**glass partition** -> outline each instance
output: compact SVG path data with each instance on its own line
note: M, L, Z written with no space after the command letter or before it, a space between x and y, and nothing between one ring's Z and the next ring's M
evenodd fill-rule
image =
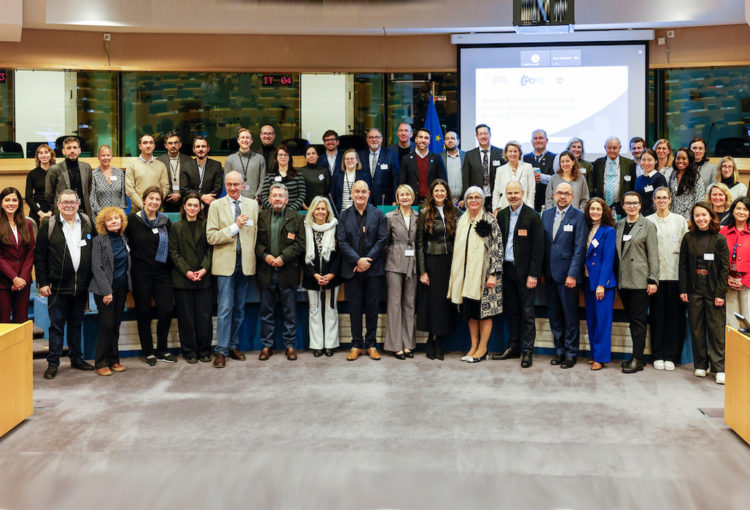
M0 71L3 75L4 81L0 82L0 142L11 141L15 139L14 121L15 121L14 109L13 80L13 71L9 69L0 69ZM5 154L5 148L1 149Z

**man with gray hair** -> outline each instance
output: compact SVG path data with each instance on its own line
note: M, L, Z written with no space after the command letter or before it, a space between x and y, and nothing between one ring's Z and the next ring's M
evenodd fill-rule
M633 191L637 176L635 161L619 155L621 148L621 142L617 137L612 136L606 140L604 147L607 154L593 162L591 181L592 188L591 197L601 197L619 215L625 214L621 206L621 198L627 191Z
M532 132L532 142L533 152L523 155L523 162L531 164L535 171L534 175L536 183L534 207L537 212L541 211L545 203L546 189L549 182L554 172L554 161L557 154L547 151L548 136L545 130L541 129L537 129Z
M288 200L288 190L283 183L274 183L269 190L269 201L272 208L261 211L258 217L258 236L255 249L258 260L257 281L260 292L260 303L261 339L263 347L259 355L261 361L268 360L273 353L275 326L275 315L276 295L278 294L282 305L284 320L283 340L287 359L291 361L297 359L295 348L297 330L296 323L296 295L300 280L300 260L305 250L305 233L303 216L286 207Z

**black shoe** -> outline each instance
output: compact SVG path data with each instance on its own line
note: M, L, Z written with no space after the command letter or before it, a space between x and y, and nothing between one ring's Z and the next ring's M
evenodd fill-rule
M397 359L401 360L405 360L406 357L404 353L394 353L394 357Z
M425 347L426 353L426 357L429 359L434 360L436 356L435 353L435 341L433 336L429 334Z
M408 358L414 358L414 354L413 351L405 351L404 354L405 357Z
M487 359L488 358L488 354L486 352L484 355L478 358L474 358L474 357L468 360L469 363L477 363Z
M554 356L550 362L551 365L556 366L561 364L564 358L563 355L558 354Z
M194 364L198 362L198 360L196 356L194 355L189 355L185 357L185 361L189 364Z
M442 345L442 341L441 337L437 336L434 337L435 359L440 360L444 360L444 353Z
M148 366L152 366L152 367L156 365L157 359L156 361L156 356L152 354L145 357L145 361Z
M206 354L199 356L199 361L202 362L211 362L211 356L207 354Z
M492 355L492 360L503 360L515 358L519 358L520 356L519 352L515 350L510 347L509 346L506 350L501 353L496 353Z
M627 374L631 374L640 371L642 371L644 367L643 362L635 358L633 358L626 363L626 364L622 366L622 372Z
M576 358L565 357L560 364L561 369L568 369L573 367L576 363Z
M314 357L321 357L323 354L324 353L322 349L315 349L313 352Z
M48 366L44 373L44 378L47 379L54 379L56 375L58 368L58 367L49 365L51 366Z
M326 357L331 357L334 355L335 351L336 350L331 348L327 348L323 350Z
M524 352L522 356L521 367L524 368L528 368L532 366L532 353L530 352Z
M89 363L82 359L71 360L71 367L79 370L88 371L94 371L95 367Z
M156 358L160 361L170 363L175 363L178 361L176 356L168 352L164 353L158 353L156 354Z

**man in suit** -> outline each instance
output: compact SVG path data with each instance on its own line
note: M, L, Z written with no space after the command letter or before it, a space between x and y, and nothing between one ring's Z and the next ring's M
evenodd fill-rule
M532 165L536 170L534 175L536 183L535 196L535 203L534 207L537 212L541 211L545 203L546 189L551 177L554 173L554 161L557 154L547 151L548 137L546 131L539 129L532 132L532 140L533 152L523 155L523 161Z
M131 212L138 213L143 207L142 193L151 186L157 186L161 191L163 197L168 196L170 189L170 183L167 170L164 164L153 157L155 145L154 138L150 135L144 133L139 140L138 146L140 151L139 157L129 163L125 171L125 183L126 195L130 199L132 208Z
M257 278L258 286L261 292L259 313L261 325L261 338L263 346L258 359L264 361L270 359L274 342L276 293L280 297L284 318L284 330L283 337L287 359L291 361L298 359L294 347L296 339L296 293L300 280L300 259L305 251L305 232L302 215L285 207L288 201L288 190L283 183L274 183L269 190L270 209L265 209L258 215L258 235L255 249L258 260Z
M492 194L494 190L495 177L497 169L505 163L502 149L491 145L491 131L489 126L485 124L480 124L474 129L479 147L467 151L464 159L462 168L463 190L467 190L471 186L477 186L483 189L485 196L485 210L491 211Z
M580 338L578 311L578 285L585 257L588 231L583 212L570 206L574 198L572 186L568 183L564 182L559 184L554 193L556 207L543 211L542 220L545 236L545 279L548 317L554 338L556 354L551 363L565 369L573 367L576 362Z
M332 176L337 172L342 172L342 153L338 150L339 140L337 132L329 129L330 130L325 131L322 138L325 149L325 153L319 158L318 163L321 166L327 168Z
M401 163L404 157L415 149L416 145L415 143L411 141L413 132L411 124L402 121L397 128L397 143L396 143L389 146L386 148L394 154L396 161L396 178L398 179Z
M436 178L445 179L445 169L439 156L429 151L429 146L431 135L429 131L425 128L420 128L416 134L416 146L415 150L404 157L401 163L401 168L399 178L399 184L409 184L417 195L418 199L417 203L422 203L428 194L429 187Z
M249 198L258 199L259 194L267 172L267 164L264 156L251 150L251 145L253 140L251 131L245 127L238 130L238 136L237 141L240 149L235 153L228 156L225 162L225 173L232 171L238 171L242 175L244 182L242 195Z
M621 141L616 137L609 137L604 145L607 155L595 160L592 166L590 188L592 189L591 196L601 198L620 215L625 214L621 204L621 198L629 191L633 191L637 176L634 161L619 155L621 147Z
M339 249L342 255L341 276L346 282L346 294L350 309L352 348L346 360L356 360L365 350L373 361L381 358L376 348L376 334L380 291L383 286L386 238L386 221L382 211L368 203L370 191L367 182L360 180L354 183L352 190L353 206L341 212L336 235ZM362 337L362 312L366 313L366 337Z
M274 127L268 124L262 126L260 129L259 135L261 142L261 152L265 162L265 168L270 170L270 162L276 147L275 147L274 143L276 135Z
M538 280L543 267L545 249L544 232L541 219L533 209L523 203L524 190L518 182L512 181L507 184L505 192L509 205L498 213L498 221L505 249L503 273L503 288L505 309L509 325L509 347L501 354L493 354L492 358L501 360L515 358L522 354L521 366L526 369L532 365L532 356L536 332L535 327L534 301Z
M371 187L370 202L374 205L395 205L395 189L398 185L398 177L396 173L395 157L393 152L382 147L383 135L378 129L370 129L367 134L368 150L360 151L359 156L362 166L362 170L370 174Z
M34 256L37 284L40 294L47 298L50 323L49 334L49 351L47 356L48 366L44 373L44 379L53 379L56 375L63 349L65 328L67 324L67 341L70 351L69 355L71 367L80 370L93 371L94 367L83 359L81 344L81 334L85 307L88 302L88 287L92 275L91 254L92 225L90 220L79 213L80 201L75 190L65 189L59 193L56 210L60 211L42 222L36 241Z
M459 149L459 145L460 141L457 133L453 131L449 131L445 133L444 140L445 151L440 154L444 166L446 170L447 181L455 201L459 201L463 191L463 178L462 169L465 158L465 152Z
M179 152L182 146L181 138L176 131L172 131L165 135L165 147L168 153L158 157L157 160L163 163L167 169L170 187L170 190L163 201L163 207L166 212L179 212L181 205L181 190L182 184L180 180L182 169L191 163L192 158Z
M218 291L217 304L217 337L216 356L213 363L215 368L225 368L227 355L236 360L245 360L245 355L239 351L239 330L244 320L247 290L250 276L256 273L255 247L257 232L258 202L241 195L243 183L242 175L234 170L225 174L225 187L228 195L215 201L209 209L206 234L208 242L213 246L211 273L217 276Z
M207 208L221 194L222 186L222 167L220 162L207 158L210 148L205 137L199 135L194 138L193 145L193 152L196 156L195 160L192 160L182 168L180 177L181 187L181 192L183 197L189 193L197 193L200 198L202 207Z
M89 164L78 160L81 150L79 140L75 137L66 137L63 142L63 153L65 157L64 161L51 166L47 172L45 183L45 197L47 204L57 204L59 195L63 190L70 189L74 190L82 202L85 214L91 218L90 197L92 170ZM58 214L59 212L56 205L53 209L53 214Z

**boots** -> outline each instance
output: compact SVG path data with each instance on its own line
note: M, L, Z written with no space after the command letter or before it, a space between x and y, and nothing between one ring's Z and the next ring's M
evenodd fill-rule
M441 337L436 335L435 337L434 335L434 354L436 359L440 360L444 360L444 354L442 346L442 342Z
M431 333L428 337L425 348L426 348L426 357L429 359L435 359L436 356L435 351L435 340L432 334Z

